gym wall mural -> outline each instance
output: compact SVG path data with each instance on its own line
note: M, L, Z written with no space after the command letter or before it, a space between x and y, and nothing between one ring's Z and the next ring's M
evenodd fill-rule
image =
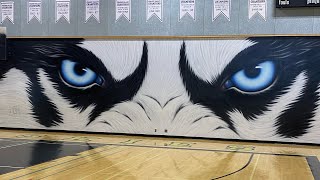
M7 61L0 61L0 126L16 128L62 130L157 135L200 137L288 142L320 143L320 97L320 37L263 37L257 38L219 40L215 39L183 40L96 40L74 39L7 39Z

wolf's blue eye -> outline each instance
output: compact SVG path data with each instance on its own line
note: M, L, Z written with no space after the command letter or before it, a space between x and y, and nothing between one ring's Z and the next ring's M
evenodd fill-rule
M69 60L63 60L61 64L61 73L60 71L61 76L64 81L64 82L73 87L78 88L86 88L90 87L95 84L102 85L103 81L101 77L100 77L93 71L87 67L84 66L79 63Z
M233 75L224 85L226 89L234 88L241 91L245 93L253 93L261 91L266 89L273 84L274 81L276 76L276 66L274 62L272 61L266 61L250 69L242 70Z

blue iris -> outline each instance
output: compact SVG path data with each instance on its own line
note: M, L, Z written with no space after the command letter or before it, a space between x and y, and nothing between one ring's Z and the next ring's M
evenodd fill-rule
M69 60L63 60L61 64L61 76L65 82L71 86L78 88L85 88L91 86L95 84L102 85L102 79L95 72L79 63Z
M242 70L233 75L230 80L228 80L225 84L226 89L233 88L233 87L243 92L247 92L251 93L258 92L264 90L273 84L274 81L276 76L276 66L274 62L272 61L266 61L249 70Z

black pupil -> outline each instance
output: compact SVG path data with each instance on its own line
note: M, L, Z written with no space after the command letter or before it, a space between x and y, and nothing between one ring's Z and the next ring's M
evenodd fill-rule
M84 67L84 66L80 64L76 64L74 68L75 73L80 76L84 75L86 72L86 67Z
M250 78L254 78L258 76L259 76L260 72L261 72L261 68L255 67L253 67L249 69L245 69L245 75Z

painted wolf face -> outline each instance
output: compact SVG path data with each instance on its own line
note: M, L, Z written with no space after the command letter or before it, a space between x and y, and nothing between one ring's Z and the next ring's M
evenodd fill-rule
M282 37L272 38L252 38L240 40L209 40L163 41L114 41L106 40L102 41L75 39L64 40L58 39L19 40L15 39L8 40L8 61L1 62L0 71L0 126L7 127L103 132L146 134L219 138L303 142L320 143L319 83L320 79L320 39L313 37L288 38Z

